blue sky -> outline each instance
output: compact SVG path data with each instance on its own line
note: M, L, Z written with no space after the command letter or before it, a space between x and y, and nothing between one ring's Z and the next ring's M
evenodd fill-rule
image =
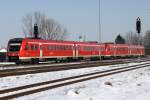
M98 39L98 0L1 0L0 3L0 35L1 33L0 41L0 45L1 45L5 46L10 38L20 37L24 37L24 35L22 31L22 19L27 13L31 13L36 11L40 11L40 12L45 14L47 17L52 18L59 22L61 24L68 29L69 33L68 40L78 40L79 35L85 35L87 41L97 41ZM135 31L135 21L137 17L141 17L142 23L143 23L142 28L143 35L148 29L149 31L150 27L150 0L100 0L101 4L101 25L102 40L103 42L108 41L114 41L115 38L117 34L126 35L124 34L130 31Z

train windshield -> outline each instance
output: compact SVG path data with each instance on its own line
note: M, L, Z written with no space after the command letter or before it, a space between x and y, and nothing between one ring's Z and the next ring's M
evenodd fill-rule
M21 43L13 43L9 44L9 51L19 51L21 46Z
M13 51L14 52L19 51L21 46L22 40L21 38L14 38L16 39L12 39L9 41L8 48L9 51Z

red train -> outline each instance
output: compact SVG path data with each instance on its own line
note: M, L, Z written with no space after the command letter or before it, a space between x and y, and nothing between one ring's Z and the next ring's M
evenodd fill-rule
M43 61L50 60L54 60L56 61L61 60L66 60L70 61L84 59L99 59L100 57L102 58L119 57L123 57L142 56L144 55L144 47L142 46L133 45L121 44L106 43L100 44L96 43L84 42L64 41L50 41L41 39L27 38L13 38L15 39L11 39L8 43L8 46L7 51L8 61L13 61L17 63L26 62L37 63L42 60Z

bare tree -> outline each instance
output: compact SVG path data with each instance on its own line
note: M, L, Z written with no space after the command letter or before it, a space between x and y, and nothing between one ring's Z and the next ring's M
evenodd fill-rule
M33 30L34 24L37 24L39 28L39 36L44 39L49 40L65 40L67 35L67 29L63 28L63 26L62 26L57 22L53 19L51 19L47 18L44 14L42 14L39 12L33 12L35 13L30 13L23 17L23 31L25 35L25 37L33 37Z
M150 55L150 30L148 31L147 31L144 37L144 41L145 53L148 55Z
M134 33L131 31L127 33L125 37L126 42L127 44L131 44L138 45L140 41L140 45L144 44L143 43L143 38L140 34L140 38L139 35L136 33Z

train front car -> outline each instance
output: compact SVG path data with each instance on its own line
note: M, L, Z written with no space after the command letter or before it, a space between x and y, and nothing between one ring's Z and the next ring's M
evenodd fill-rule
M10 39L8 43L7 52L8 61L11 62L15 62L17 65L19 62L19 58L20 50L22 43L23 38L13 38L15 39Z

